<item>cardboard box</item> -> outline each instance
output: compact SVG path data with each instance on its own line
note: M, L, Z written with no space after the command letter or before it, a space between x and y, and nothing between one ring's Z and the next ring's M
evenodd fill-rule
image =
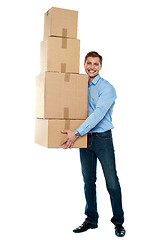
M80 49L80 41L81 40L56 37L50 37L46 40L41 42L40 55L41 72L47 71L66 72L75 73L79 73L79 69Z
M47 11L44 15L44 35L43 39L45 40L50 36L54 36L72 38L77 38L77 29L78 15L78 11L76 11L52 7L51 9Z
M72 74L66 73L50 72L46 72L43 74L41 74L36 77L36 118L47 118L70 119L87 119L87 112L88 90L88 76L85 74Z
M61 130L68 129L74 130L84 122L84 120L67 120L47 119L36 119L35 134L35 143L46 147L49 148L62 148L65 146L60 146L60 143L64 140L67 135L62 133L61 134ZM83 136L78 138L75 143L73 147L76 148L86 148L87 146L87 135L85 135Z

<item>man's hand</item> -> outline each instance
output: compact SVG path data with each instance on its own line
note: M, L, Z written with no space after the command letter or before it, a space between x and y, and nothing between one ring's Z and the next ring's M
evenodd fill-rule
M61 133L66 134L67 134L67 137L61 142L60 146L63 146L61 145L66 144L64 148L65 149L71 148L70 149L73 147L74 143L75 142L77 138L75 136L74 131L70 130L62 130Z

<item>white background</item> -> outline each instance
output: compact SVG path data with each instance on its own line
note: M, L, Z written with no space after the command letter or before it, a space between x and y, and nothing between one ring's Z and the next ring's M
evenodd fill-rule
M85 220L84 212L85 202L83 191L83 180L81 174L78 149L67 150L48 149L34 144L35 118L34 114L35 96L35 76L40 72L40 43L43 38L44 13L53 6L79 11L78 26L78 37L81 41L81 48L80 73L84 73L83 66L83 60L86 53L92 50L98 51L104 58L101 76L111 82L116 89L118 97L114 110L113 117L114 130L113 135L116 154L118 174L122 188L125 217L125 225L127 232L125 239L147 239L151 237L159 240L163 238L163 217L164 211L163 204L164 200L163 189L163 161L164 157L163 150L164 120L163 107L164 99L163 95L164 67L164 9L162 0L151 1L113 0L90 1L86 0L80 1L71 0L43 1L34 0L22 1L18 0L12 1L6 1L1 5L0 22L1 40L0 49L0 110L1 114L0 135L1 146L0 167L0 240L19 239L23 240L82 239L115 239L114 227L110 221L112 214L110 200L106 188L100 164L98 166L97 194L99 215L99 228L80 234L75 234L71 231Z

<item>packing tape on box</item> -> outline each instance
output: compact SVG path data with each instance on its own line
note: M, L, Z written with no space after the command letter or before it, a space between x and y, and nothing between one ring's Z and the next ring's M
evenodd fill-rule
M69 109L70 108L66 107L64 109L64 119L68 119L69 117Z
M66 72L66 63L61 63L61 72L64 73Z
M66 82L70 82L70 73L65 73L64 80Z
M67 38L67 28L62 28L62 36L63 38Z
M67 47L67 38L62 38L62 48L66 49Z
M62 48L67 48L67 28L62 28Z
M70 129L70 120L65 120L65 130Z

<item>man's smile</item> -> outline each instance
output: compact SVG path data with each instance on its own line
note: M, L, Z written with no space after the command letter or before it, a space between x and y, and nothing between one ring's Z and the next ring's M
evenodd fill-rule
M97 70L88 70L88 72L93 73L97 72L95 71Z

